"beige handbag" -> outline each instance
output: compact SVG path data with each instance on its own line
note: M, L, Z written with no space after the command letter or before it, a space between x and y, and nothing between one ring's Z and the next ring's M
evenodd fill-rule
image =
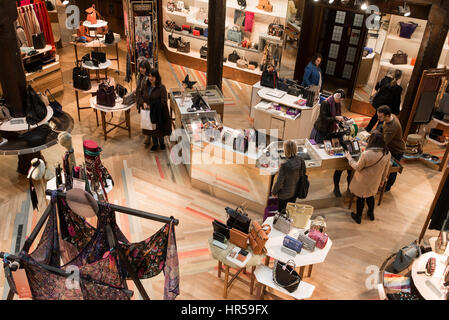
M322 216L318 216L311 220L310 229L311 230L316 230L321 232L322 233L326 233L327 227L326 221L324 217Z
M237 67L244 69L248 68L248 61L244 57L242 58L238 60L237 59L236 65L237 63Z
M309 205L300 204L296 203L288 203L286 209L286 210L288 214L293 220L292 225L297 228L301 229L305 229L313 213L313 207Z

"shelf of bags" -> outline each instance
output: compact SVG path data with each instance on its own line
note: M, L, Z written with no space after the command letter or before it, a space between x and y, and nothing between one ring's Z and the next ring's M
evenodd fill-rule
M283 1L281 2L277 2L273 6L273 10L272 12L268 12L263 10L257 9L256 6L248 6L243 10L253 12L258 15L263 15L275 17L278 17L282 19L285 19L287 15L287 1ZM227 1L226 4L227 8L239 9L240 10L242 8L238 5L237 1Z
M258 265L254 271L254 275L259 283L274 289L298 300L306 299L311 297L314 291L315 286L308 283L302 280L300 282L297 289L292 293L274 283L273 278L273 270L265 265Z
M121 38L120 34L114 33L114 42L110 44L105 43L105 38L93 40L89 42L84 43L82 42L71 41L70 44L82 47L91 48L96 48L107 47L115 44L120 42ZM72 37L74 38L78 38L77 34L73 34Z
M103 70L109 68L112 64L112 63L108 58L105 63L100 63L98 67L96 67L92 64L91 63L87 64L84 62L82 63L82 67L91 70Z
M226 40L225 42L225 46L231 47L240 50L256 53L260 53L262 52L256 49L245 48L241 46L240 46L235 42L231 42L233 41Z
M397 35L390 34L387 36L387 40L388 39L396 41L404 41L413 42L419 44L422 42L422 37L420 38L421 37L415 38L417 37L409 38L411 39L401 37Z
M7 122L3 122L0 126L0 131L17 132L24 131L28 131L29 129L33 129L49 121L53 116L53 109L49 106L47 106L47 114L45 118L40 122L38 124L32 125L29 126L27 122L25 117L17 118L13 118Z
M266 33L260 33L259 36L259 38L265 39L270 42L272 43L276 43L281 45L283 44L283 40L282 37L278 37L269 35Z
M174 30L173 31L164 27L164 29L167 33L172 34L170 33L177 34L183 36L184 36L195 39L203 41L207 41L208 39L207 37L203 36L196 36L190 33L183 33L182 31L178 31Z
M32 55L33 56L25 56L21 59L23 60L26 60L34 57L38 55L46 53L52 50L52 46L50 45L46 45L45 48L41 49L36 49L37 53Z
M426 138L426 139L431 142L439 146L446 146L449 142L449 141L447 141L444 143L442 143L429 137L428 135Z
M286 112L279 110L274 109L273 104L272 102L262 101L253 107L259 111L267 113L282 118L289 120L294 120L298 119L301 115L301 113L299 113L295 116L286 114Z
M412 72L414 68L415 67L409 64L402 64L396 65L389 63L390 59L387 60L384 60L380 62L380 66L383 67L395 69L398 69L404 71Z
M108 22L103 20L97 20L97 22L96 24L92 24L88 21L87 20L83 22L83 26L87 27L88 28L99 28L106 27L108 24Z
M238 67L236 63L229 62L228 59L227 61L223 63L223 65L228 67L232 68L246 72L251 73L258 75L262 75L262 71L259 70L261 69L256 68L255 70L251 70L247 68L243 69Z
M59 55L55 55L56 61L45 65L41 68L43 69L35 72L27 73L25 75L27 78L31 76L39 74L41 72L51 68L59 65ZM31 79L27 79L28 82Z
M449 122L445 122L441 120L437 119L434 117L432 117L432 121L433 120L438 123L445 126L449 126Z

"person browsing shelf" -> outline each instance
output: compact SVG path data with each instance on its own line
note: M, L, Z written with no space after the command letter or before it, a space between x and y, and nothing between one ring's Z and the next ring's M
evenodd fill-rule
M321 62L322 62L322 58L321 54L317 53L313 57L311 62L306 66L304 73L302 84L302 86L319 86L321 90L322 82L322 72L319 66L320 66Z

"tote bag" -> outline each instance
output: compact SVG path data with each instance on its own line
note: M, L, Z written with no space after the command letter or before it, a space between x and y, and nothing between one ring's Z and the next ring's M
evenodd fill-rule
M155 130L156 129L156 125L151 122L150 111L151 110L148 110L142 109L140 113L141 117L141 129L151 130Z

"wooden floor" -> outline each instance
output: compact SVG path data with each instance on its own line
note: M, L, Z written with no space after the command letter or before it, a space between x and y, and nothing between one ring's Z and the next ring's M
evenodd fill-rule
M116 184L109 196L110 202L168 216L172 215L181 221L176 230L181 278L179 299L222 299L223 279L217 278L217 263L211 258L208 246L208 239L212 232L211 221L215 218L226 220L224 207L234 205L214 198L191 187L185 167L171 164L168 156L170 151L151 153L143 144L144 137L140 133L138 112L132 109L132 138L130 139L125 131L114 131L106 143L103 139L102 131L96 124L94 113L90 110L82 111L80 123L77 118L74 91L70 88L71 71L74 65L73 47L67 47L59 51L66 90L58 99L75 120L75 127L72 134L77 162L82 162L82 140L93 139L101 145L103 162L113 176ZM351 219L348 211L342 204L317 211L326 216L329 236L333 239L333 246L325 262L314 267L312 278L306 280L317 287L311 299L377 299L377 291L366 287L367 266L380 266L386 257L418 236L441 178L441 174L418 163L405 164L404 174L400 175L394 188L385 197L381 207L375 209L376 220L371 222L364 215L362 225L356 225ZM31 212L26 178L16 173L17 157L9 156L0 160L0 251L15 252L22 244L46 206L40 191L40 213ZM224 93L226 100L224 124L236 128L249 128L250 87L231 80L224 79ZM118 221L126 236L132 241L143 240L161 227L160 223L145 221L138 218L120 215ZM204 85L206 74L168 63L162 55L159 60L163 83L169 88L178 87L186 73ZM331 194L332 171L324 171L311 177L311 193ZM163 275L143 281L152 299L161 299L163 295ZM235 282L229 291L228 299L254 299L245 283ZM61 146L55 146L43 152L50 168L60 161L64 151ZM123 84L125 65L124 43L120 43L120 75L114 74L117 81ZM0 293L4 299L6 294L4 274L0 272ZM262 214L251 212L250 217L262 221ZM83 107L89 103L87 95L80 100ZM141 299L136 289L134 299Z

